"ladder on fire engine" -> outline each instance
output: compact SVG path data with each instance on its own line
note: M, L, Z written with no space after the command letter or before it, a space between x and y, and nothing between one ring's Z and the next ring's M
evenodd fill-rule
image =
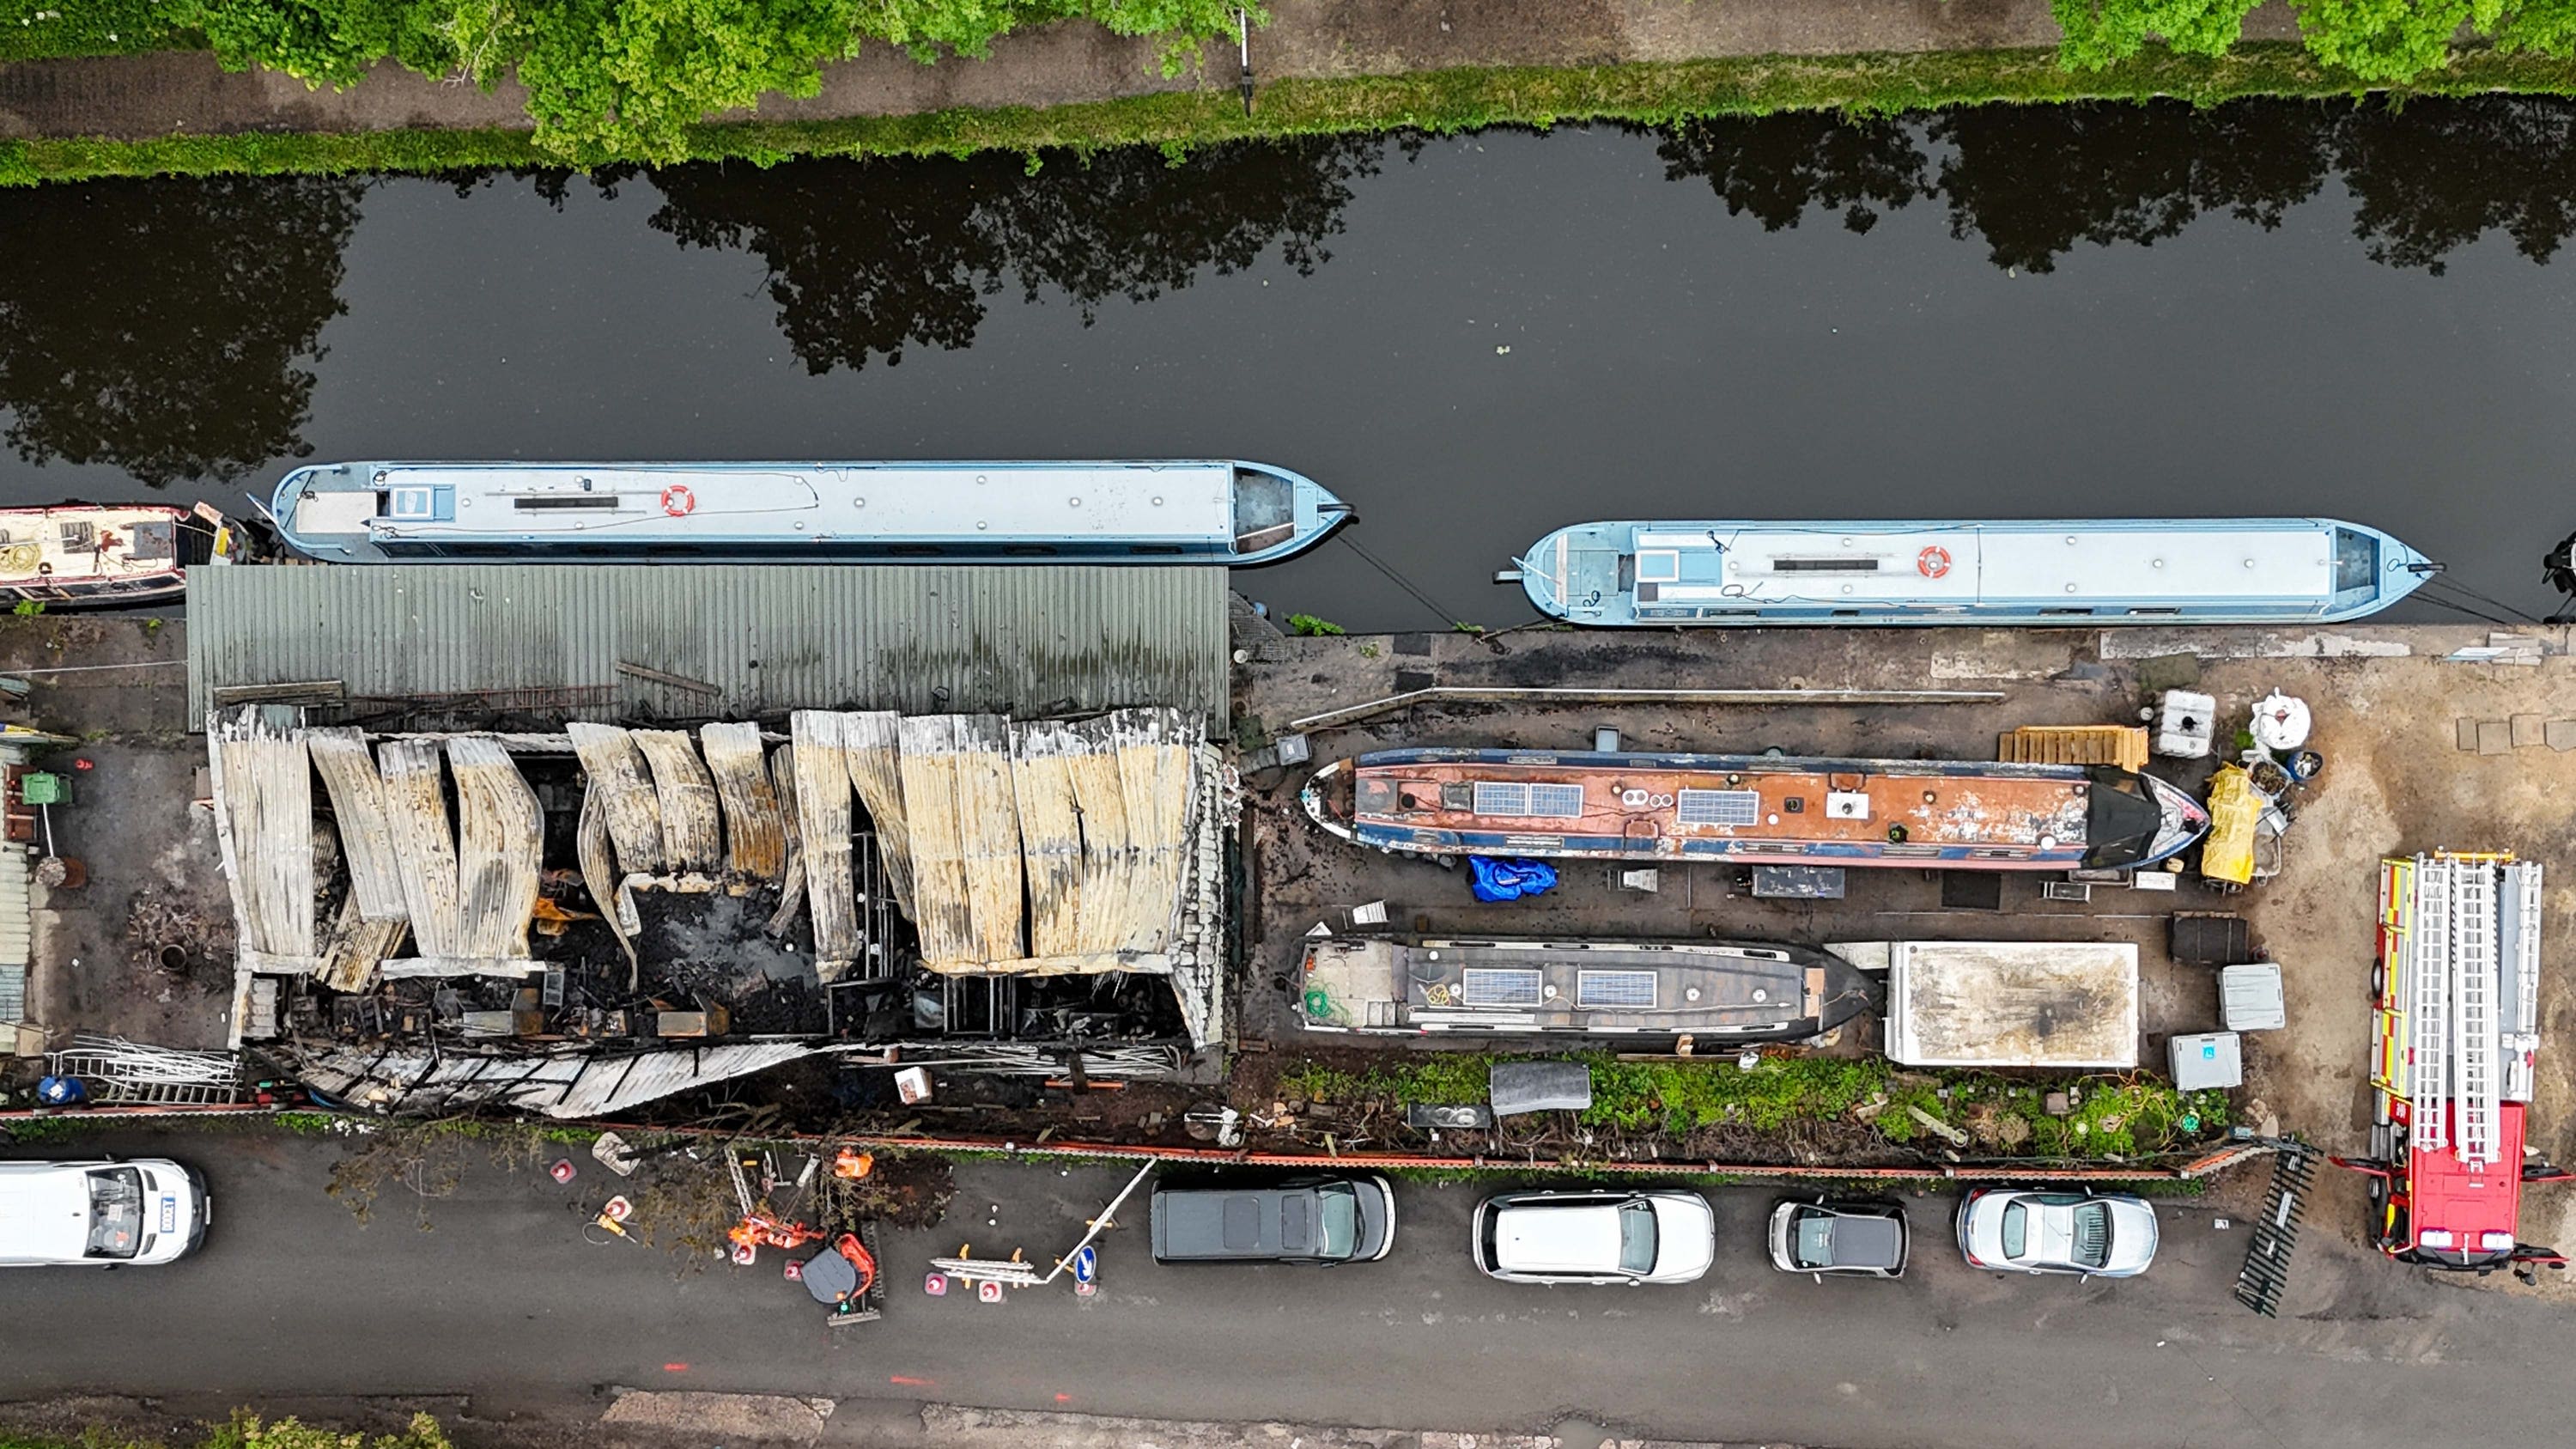
M2496 1161L2501 1100L2499 1023L2497 1015L2501 960L2498 948L2494 868L2482 861L2456 867L2453 903L2453 979L2454 1081L2459 1159L2468 1166L2490 1165Z
M2454 863L2440 857L2418 857L2412 868L2413 911L2404 948L2410 999L2408 1091L2410 1151L2437 1152L2448 1145L2450 958L2450 912Z
M2510 1101L2530 1101L2535 1093L2533 1058L2539 1046L2538 1025L2540 926L2542 906L2542 868L2538 862L2516 862L2503 867L2504 887L2518 908L2510 914L2515 926L2505 968L2513 988L2508 997L2510 1010L2499 1015L2503 1037L2503 1097Z

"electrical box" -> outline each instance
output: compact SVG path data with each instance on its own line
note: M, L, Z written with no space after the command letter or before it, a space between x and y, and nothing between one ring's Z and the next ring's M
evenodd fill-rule
M2169 1042L2171 1074L2178 1090L2191 1091L2238 1087L2242 1082L2241 1038L2233 1031L2172 1036Z

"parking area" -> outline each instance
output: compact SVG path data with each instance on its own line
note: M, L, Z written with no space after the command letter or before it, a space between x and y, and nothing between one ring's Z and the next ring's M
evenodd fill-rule
M608 1190L594 1169L559 1187L536 1164L475 1161L428 1201L394 1188L364 1225L323 1191L353 1144L344 1138L222 1134L136 1135L100 1145L201 1163L217 1213L205 1250L185 1263L83 1278L73 1294L57 1272L0 1273L0 1312L48 1326L12 1348L14 1393L141 1393L220 1414L244 1399L296 1394L471 1394L481 1409L552 1404L596 1415L602 1387L724 1390L1180 1418L1457 1427L1529 1433L1575 1417L1641 1437L1867 1446L1962 1442L2114 1449L2187 1443L2345 1444L2364 1434L2449 1442L2455 1410L2434 1390L2465 1370L2502 1385L2481 1420L2497 1433L2551 1443L2576 1401L2556 1366L2563 1309L2457 1290L2323 1239L2307 1254L2280 1320L2257 1319L2227 1300L2244 1229L2201 1199L2159 1203L2165 1244L2147 1276L2122 1282L2005 1277L1968 1270L1948 1243L1948 1195L1912 1198L1918 1260L1898 1282L1815 1281L1770 1269L1759 1244L1770 1191L1713 1189L1719 1252L1705 1277L1682 1287L1530 1287L1480 1277L1466 1247L1475 1202L1508 1181L1398 1181L1399 1240L1384 1262L1340 1267L1156 1267L1137 1211L1102 1242L1100 1295L1014 1289L999 1304L921 1291L931 1257L1024 1251L1041 1264L1073 1244L1129 1171L1033 1161L960 1163L955 1201L938 1227L886 1235L883 1260L894 1291L883 1321L834 1330L771 1252L745 1270L582 1237L583 1210Z

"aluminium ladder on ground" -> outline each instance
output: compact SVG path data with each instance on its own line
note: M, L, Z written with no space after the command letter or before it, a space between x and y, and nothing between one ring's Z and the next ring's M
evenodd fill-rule
M2497 1006L2502 961L2497 940L2496 870L2486 862L2472 862L2455 869L2452 920L2453 1091L2458 1122L2456 1150L2463 1165L2480 1166L2497 1162L2499 1119L2501 1110L2500 1039Z
M2405 1095L2410 1107L2408 1144L2411 1151L2439 1151L2448 1145L2450 954L2450 910L2455 863L2439 857L2417 857L2410 873L2411 912L2406 912L2401 957L2406 974L2410 1011Z
M2264 1317L2275 1317L2288 1282L2297 1242L2299 1223L2312 1182L2317 1156L2307 1144L2290 1139L2276 1143L2275 1171L2259 1218L2253 1224L2246 1256L2232 1294L2239 1302Z
M65 1049L48 1055L48 1071L52 1076L76 1078L83 1083L92 1102L103 1105L202 1106L238 1105L249 1097L240 1079L240 1059L231 1052L186 1050L145 1045L119 1038L82 1034Z

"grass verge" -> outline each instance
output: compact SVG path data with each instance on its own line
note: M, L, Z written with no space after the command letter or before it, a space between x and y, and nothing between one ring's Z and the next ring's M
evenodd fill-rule
M1694 118L1819 109L1887 113L1986 103L2177 98L2204 105L2244 97L2335 97L2361 94L2359 83L2317 64L2299 45L2251 43L2215 60L2155 50L2097 72L2068 72L2048 49L1807 57L1774 56L1571 68L1468 68L1394 76L1280 80L1262 87L1257 112L1247 117L1232 90L1179 92L1044 108L956 109L895 117L706 124L687 132L691 158L770 164L799 156L922 156L1149 144L1182 148L1245 139L1408 129L1441 134L1494 126L1607 120L1661 125ZM521 130L401 131L348 134L243 134L146 140L40 139L0 142L0 184L171 174L405 172L562 165ZM2399 94L2576 93L2576 62L2476 51Z

